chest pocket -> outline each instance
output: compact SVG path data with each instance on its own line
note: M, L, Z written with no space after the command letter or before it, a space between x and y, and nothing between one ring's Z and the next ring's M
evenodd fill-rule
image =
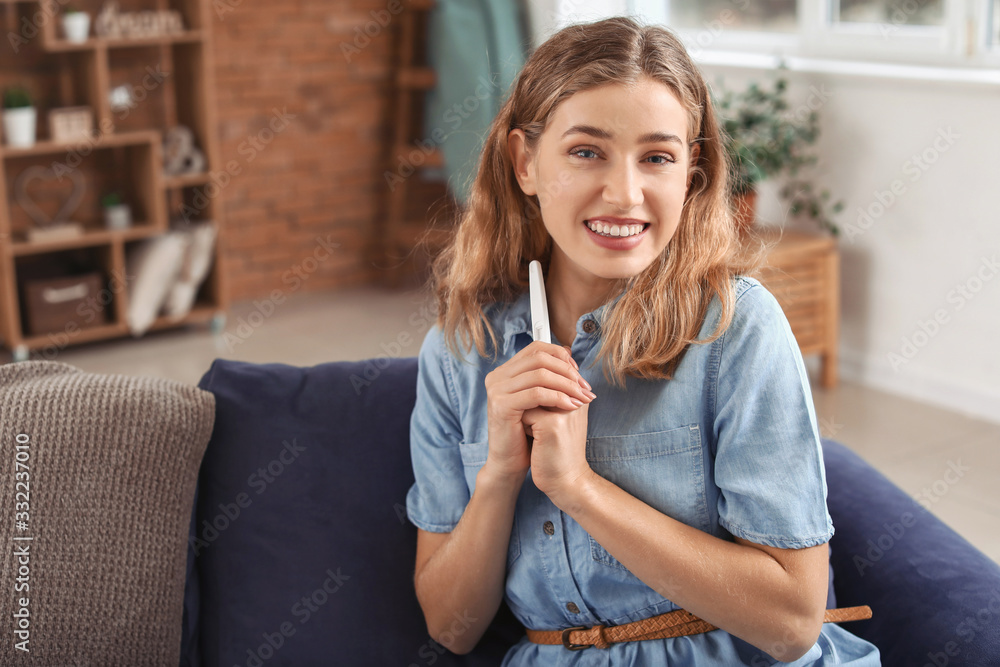
M587 440L587 459L596 473L657 510L679 521L701 530L708 530L708 513L705 483L705 474L700 429L696 424L663 431L619 436L595 437ZM592 537L590 537L591 552L594 560L610 566L625 569L623 565Z
M488 441L473 443L463 443L459 445L460 452L463 464L465 478L471 495L475 488L476 476L487 460L488 448ZM520 546L517 516L515 512L508 550L508 569L520 555Z

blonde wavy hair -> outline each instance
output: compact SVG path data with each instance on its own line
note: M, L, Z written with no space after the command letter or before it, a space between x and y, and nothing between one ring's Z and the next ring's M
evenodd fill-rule
M706 344L720 337L732 320L735 298L733 276L751 274L759 262L759 253L748 252L738 238L730 206L730 165L707 85L678 38L661 27L641 25L629 18L620 17L565 27L532 52L490 128L471 185L469 198L448 244L432 263L429 286L438 306L438 322L449 349L460 359L459 338L467 350L474 345L480 356L497 355L498 339L485 310L491 305L514 301L527 289L529 260L538 259L547 271L553 242L542 222L537 196L525 196L518 184L508 150L508 134L514 127L524 130L528 151L533 150L556 107L575 93L611 83L631 83L644 76L666 84L687 111L692 142L701 145L677 231L660 256L638 275L618 281L614 294L625 293L606 312L601 327L603 342L597 356L610 383L623 386L625 375L647 379L671 379L690 344ZM697 340L709 303L718 294L723 315L715 331L707 339Z

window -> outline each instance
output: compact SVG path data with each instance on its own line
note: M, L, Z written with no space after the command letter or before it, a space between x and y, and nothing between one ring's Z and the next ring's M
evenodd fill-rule
M889 26L917 25L926 26L941 26L944 20L944 0L859 0L839 0L830 4L836 7L831 7L834 21L841 23L875 24Z
M697 29L717 23L736 30L749 30L761 32L796 32L798 28L796 0L702 0L698 2L674 2L671 8L672 23L679 28Z
M993 0L990 4L987 19L984 23L988 26L986 42L988 48L995 52L1000 52L1000 0Z
M736 53L755 53L772 57L794 57L922 66L996 66L1000 61L1000 0L630 0L629 5L640 13L658 3L667 25L676 30L698 59L700 55L715 57L733 51L732 60L737 60Z

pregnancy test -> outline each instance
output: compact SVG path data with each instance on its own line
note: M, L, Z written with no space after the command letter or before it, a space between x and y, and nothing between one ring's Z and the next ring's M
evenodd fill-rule
M546 296L541 264L538 260L534 260L529 263L529 283L530 305L532 324L532 334L535 341L542 341L546 343L551 343L551 337Z

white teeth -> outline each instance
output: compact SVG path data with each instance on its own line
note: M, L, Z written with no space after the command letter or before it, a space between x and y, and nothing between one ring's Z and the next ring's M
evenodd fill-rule
M638 234L643 230L644 225L640 224L632 225L611 225L606 223L589 221L586 223L591 230L599 234L614 237L625 237Z

